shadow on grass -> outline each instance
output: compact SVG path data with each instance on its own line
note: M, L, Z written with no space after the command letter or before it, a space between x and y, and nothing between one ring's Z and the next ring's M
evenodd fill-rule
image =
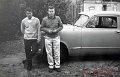
M66 59L64 63L63 61L61 64L65 63L76 62L83 62L88 61L92 62L101 61L107 61L105 62L109 61L114 62L120 61L120 55L118 54L101 54L103 55L97 54L87 54L83 56L69 56L67 61ZM35 55L37 56L33 59L35 60L37 64L43 64L48 65L47 60L47 56L46 55L41 53L42 54Z

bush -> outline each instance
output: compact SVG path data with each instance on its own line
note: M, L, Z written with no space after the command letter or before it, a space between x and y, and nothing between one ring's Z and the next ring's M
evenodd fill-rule
M26 7L32 7L30 8L34 9L34 16L38 17L40 20L41 22L44 16L45 17L47 14L47 7L50 5L54 5L56 9L56 15L59 15L60 16L63 23L68 23L69 19L65 16L68 16L66 15L67 13L69 2L69 0L68 1L64 0L0 0L0 4L1 6L0 11L1 9L0 13L1 11L0 16L1 16L0 19L0 34L3 36L0 36L0 40L6 39L10 40L10 38L15 39L19 36L19 38L21 34L20 30L20 26L21 20L25 17L25 13L24 11Z

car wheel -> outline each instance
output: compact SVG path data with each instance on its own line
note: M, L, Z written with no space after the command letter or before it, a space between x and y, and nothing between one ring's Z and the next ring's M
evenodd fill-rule
M43 56L42 54L44 62L47 62L47 53L46 52L45 47L44 45L43 52Z
M68 51L66 47L62 45L61 44L60 51L60 57L61 63L65 62L68 58L69 56L68 55Z

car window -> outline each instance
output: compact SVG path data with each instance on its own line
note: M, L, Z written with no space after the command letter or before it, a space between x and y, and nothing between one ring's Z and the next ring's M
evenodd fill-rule
M95 17L91 18L86 27L89 28L117 28L117 17L114 17L110 16L112 17L106 16L107 17L103 16L98 17L100 16L93 16Z
M89 28L95 28L96 26L97 24L98 26L98 21L99 21L98 17L95 16L91 18L86 27Z
M117 17L102 17L101 22L101 27L104 28L117 28Z
M83 24L87 21L89 17L86 15L81 15L77 21L76 21L74 25L79 26L83 26Z

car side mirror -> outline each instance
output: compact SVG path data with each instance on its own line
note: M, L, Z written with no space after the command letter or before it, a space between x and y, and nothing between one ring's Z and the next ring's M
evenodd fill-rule
M90 25L90 28L95 28L95 25Z
M95 28L95 25L89 24L88 23L86 27L89 28Z

